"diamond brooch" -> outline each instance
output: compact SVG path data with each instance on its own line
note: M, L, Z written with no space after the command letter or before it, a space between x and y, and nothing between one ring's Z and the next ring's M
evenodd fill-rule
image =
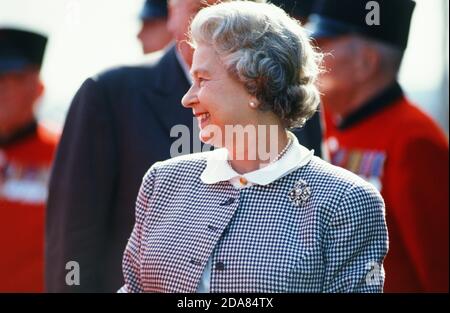
M293 201L295 205L300 207L305 205L310 197L311 193L311 189L310 188L304 180L299 180L295 185L293 189L289 192L289 198Z

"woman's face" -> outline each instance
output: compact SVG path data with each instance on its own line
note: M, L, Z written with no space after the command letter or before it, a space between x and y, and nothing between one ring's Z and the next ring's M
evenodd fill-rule
M194 116L197 118L200 130L200 140L211 144L217 147L221 147L226 146L225 141L225 137L226 125L235 126L257 125L257 109L250 108L249 103L253 98L246 90L243 84L230 76L216 52L208 45L200 44L195 50L193 57L193 61L191 72L193 79L193 84L182 100L183 107L192 108ZM215 129L220 130L220 134L210 131Z

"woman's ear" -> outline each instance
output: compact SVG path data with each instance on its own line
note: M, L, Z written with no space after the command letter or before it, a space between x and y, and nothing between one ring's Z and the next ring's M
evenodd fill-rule
M250 108L255 109L259 107L259 103L258 100L254 99L256 98L251 98L248 103L250 107Z

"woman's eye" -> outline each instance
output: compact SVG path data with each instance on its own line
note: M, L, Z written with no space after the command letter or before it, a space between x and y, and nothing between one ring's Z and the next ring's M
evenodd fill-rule
M205 81L206 83L206 79L202 78L198 78L198 83L201 87L204 83Z

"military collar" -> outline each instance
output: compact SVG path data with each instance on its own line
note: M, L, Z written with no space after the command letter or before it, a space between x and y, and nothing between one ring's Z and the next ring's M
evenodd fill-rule
M36 121L32 121L25 126L16 131L11 135L4 137L0 136L0 147L5 147L12 144L17 142L37 132L37 123Z
M404 95L403 91L400 85L396 82L368 101L360 108L351 114L347 117L342 119L337 126L339 130L343 130L348 128L370 116L376 113L386 107L392 104Z

